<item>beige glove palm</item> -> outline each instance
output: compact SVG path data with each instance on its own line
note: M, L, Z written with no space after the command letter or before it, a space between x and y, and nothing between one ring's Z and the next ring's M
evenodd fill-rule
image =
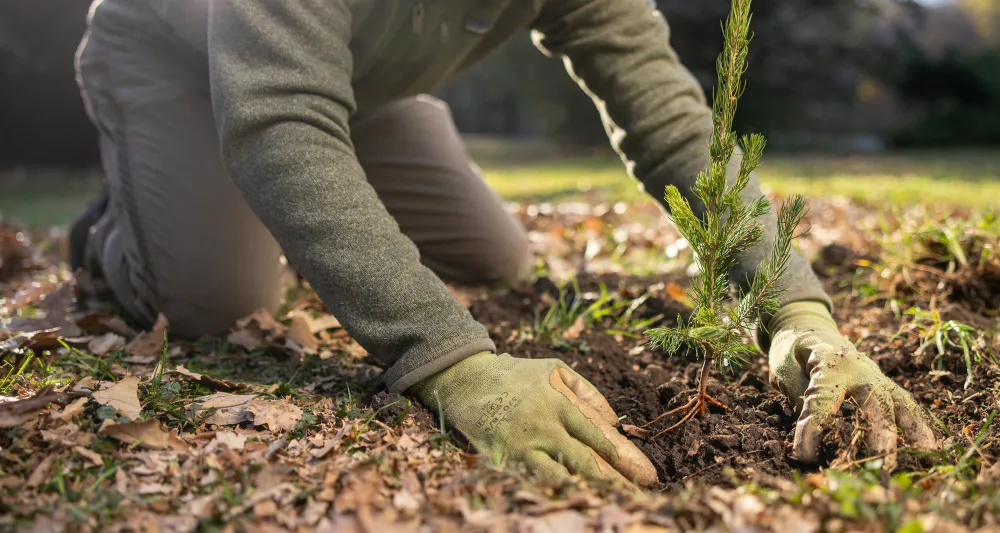
M642 452L616 430L617 417L605 398L588 382L561 361L553 359L532 360L488 353L481 353L468 358L415 386L411 390L425 405L437 410L439 401L444 414L445 424L459 432L479 451L488 454L493 463L501 466L521 462L537 475L553 478L566 477L570 472L591 479L604 479L622 483L635 482L646 487L657 481L655 468Z
M770 380L801 413L795 431L792 457L807 463L818 462L821 430L839 411L842 403L850 397L866 412L871 428L866 434L867 444L873 452L886 455L886 469L894 469L897 444L897 425L902 429L906 439L919 449L933 449L936 445L924 411L911 395L883 374L876 364L840 334L825 304L810 301L787 304L769 321L767 331L774 332L769 350Z

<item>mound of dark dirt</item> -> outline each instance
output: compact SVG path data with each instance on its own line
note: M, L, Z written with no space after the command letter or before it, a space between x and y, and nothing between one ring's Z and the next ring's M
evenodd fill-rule
M623 424L642 426L652 421L660 414L685 403L694 392L701 364L689 356L671 356L641 348L642 339L618 339L599 328L585 331L570 343L541 339L524 342L515 348L512 344L519 324L532 322L535 309L546 307L541 298L553 285L543 281L532 287L522 287L489 299L474 302L471 310L478 320L491 326L491 334L499 349L523 358L561 358L601 390L619 415L624 417ZM759 475L787 476L800 467L789 458L791 437L796 417L782 397L768 386L762 360L755 362L733 382L723 383L715 379L709 387L712 395L730 407L730 412L713 406L704 418L696 418L683 426L654 439L633 438L634 442L651 458L667 487L693 479L714 484L729 485L735 481L725 471L730 466L740 478L755 478ZM663 280L605 277L598 280L611 287L637 296ZM685 309L664 295L649 298L639 312L675 317ZM582 280L583 290L595 289L598 279ZM673 421L663 420L648 428L655 431L666 427Z

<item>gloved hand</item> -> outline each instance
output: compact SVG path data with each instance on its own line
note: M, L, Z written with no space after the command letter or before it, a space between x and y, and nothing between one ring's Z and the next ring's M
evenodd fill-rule
M591 479L603 479L625 483L634 482L647 487L657 481L656 470L646 456L615 428L618 418L606 400L596 388L561 361L554 359L535 360L514 358L506 354L481 353L470 357L412 387L410 391L432 410L443 409L445 424L459 432L479 451L488 454L494 464L502 466L521 462L537 475L552 478L566 477L570 472Z
M821 430L838 413L843 402L850 396L866 412L872 427L866 435L867 445L875 454L886 454L885 468L891 470L895 467L897 440L896 425L902 428L905 438L917 448L926 450L935 449L936 443L925 413L913 397L881 372L877 365L840 334L834 320L823 302L806 301L786 304L766 323L766 331L772 333L769 354L770 380L801 413L794 434L793 457L803 462L814 463L818 461Z

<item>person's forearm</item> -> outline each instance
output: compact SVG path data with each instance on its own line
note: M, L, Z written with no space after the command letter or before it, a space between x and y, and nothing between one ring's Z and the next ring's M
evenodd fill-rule
M550 0L536 27L541 34L540 45L543 49L567 56L577 79L596 100L616 149L645 190L666 208L664 194L666 185L675 185L690 203L696 214L703 214L705 207L693 194L691 189L699 173L708 168L709 156L708 148L713 126L711 113L699 84L681 63L669 43L669 29L661 15L644 0ZM786 290L781 301L819 300L829 304L829 300L806 260L794 251L784 278ZM743 288L748 288L754 272L773 245L776 228L776 214L772 212L761 220L765 227L763 242L744 253L731 273L731 280ZM746 202L762 194L755 176L741 195ZM734 180L739 163L735 156L728 175Z
M487 333L429 269L422 265L415 245L403 235L374 192L354 154L347 124L355 105L351 86L350 13L342 0L263 2L212 0L209 28L209 55L213 103L227 169L253 209L325 303L355 339L372 354L393 365L385 377L391 391L400 391L468 356L495 348Z

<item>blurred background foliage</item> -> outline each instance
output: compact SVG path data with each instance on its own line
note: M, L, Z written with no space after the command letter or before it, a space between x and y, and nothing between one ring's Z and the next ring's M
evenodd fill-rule
M996 145L1000 141L1000 3L996 0L914 1L910 0L755 0L748 88L738 116L738 130L766 133L773 148L839 151L873 151L900 146ZM72 72L73 53L84 30L88 0L3 0L0 9L0 165L52 164L89 166L97 161L95 133L84 113ZM566 75L560 61L546 57L534 49L525 33L437 93L450 103L460 128L466 133L550 138L573 145L592 146L607 143L593 104ZM719 24L729 6L729 0L658 0L657 4L671 25L673 46L706 89L714 83L714 61L721 45Z

